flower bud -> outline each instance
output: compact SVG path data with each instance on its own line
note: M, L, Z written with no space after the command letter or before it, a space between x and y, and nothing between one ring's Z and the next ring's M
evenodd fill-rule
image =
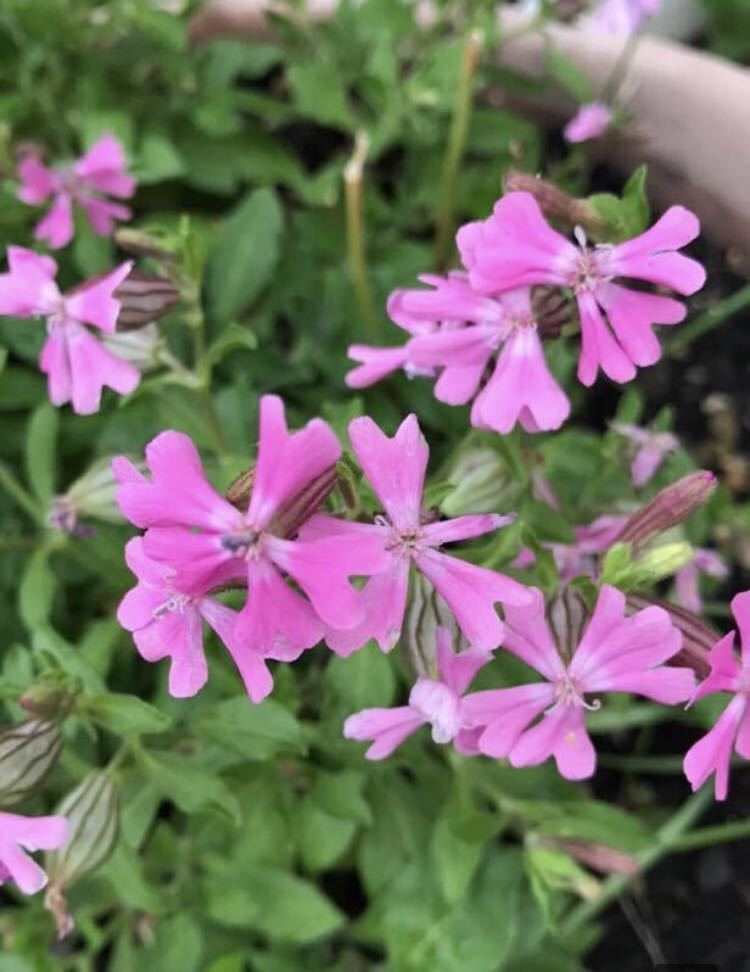
M29 688L19 700L21 707L31 715L43 721L53 721L66 717L72 709L74 702L74 696L62 686L37 683Z
M540 839L540 844L562 851L592 870L596 871L601 874L622 874L630 876L634 875L638 872L640 865L636 857L608 846L574 838L545 838Z
M670 659L669 664L692 667L699 679L704 679L710 672L709 653L720 639L720 635L696 615L684 608L667 601L638 594L628 594L627 599L628 613L633 613L649 606L656 605L664 609L669 615L674 625L681 631L683 638L681 651Z
M451 632L456 650L460 651L468 647L458 628L454 617L447 604L428 579L420 573L414 573L411 581L400 641L408 664L417 677L438 678L436 650L438 627L446 628Z
M50 525L61 531L75 536L90 535L91 531L80 525L80 518L90 518L113 523L123 523L123 518L116 501L116 491L118 484L112 471L111 459L107 457L94 462L84 474L74 481L65 493L54 498L48 514L48 521ZM145 470L143 462L133 460L137 468Z
M115 231L114 238L118 246L132 254L154 258L160 260L168 260L173 259L178 249L176 237L169 237L165 234L161 234L157 231L150 232L130 227L118 227Z
M491 447L479 446L469 446L459 451L447 471L447 479L456 485L443 499L440 505L441 512L448 517L464 514L488 513L512 507L522 488L498 452Z
M302 491L292 497L278 509L271 525L272 532L281 537L288 538L296 535L301 525L320 508L337 484L337 468L333 466L307 485ZM243 513L247 508L253 487L254 467L252 466L237 476L229 486L225 495L229 502Z
M54 915L61 939L73 929L73 922L67 907L66 891L84 875L100 866L109 857L116 843L119 826L119 806L117 789L111 774L96 769L89 774L60 804L57 813L65 817L69 825L70 836L65 845L58 850L48 852L45 857L45 869L49 877L49 885L44 904Z
M146 372L156 367L159 363L160 352L166 347L166 341L155 323L150 323L137 329L120 331L118 326L118 330L112 334L106 334L102 335L102 341L106 348L118 357L132 364L141 372Z
M570 664L576 649L582 639L584 630L589 618L590 611L580 591L569 584L556 593L549 601L547 605L547 619L560 655L566 664Z
M686 520L710 498L717 486L716 477L709 471L703 470L688 475L660 491L655 497L630 517L619 534L615 539L616 543L628 542L640 548L653 538Z
M579 226L593 236L600 236L605 230L605 223L588 201L572 197L553 183L531 174L511 169L504 177L504 192L522 191L527 192L534 196L542 211L552 221L569 229Z
M62 734L58 726L51 722L40 719L32 719L7 729L0 734L0 808L4 810L17 804L28 798L51 770L59 757L63 742Z
M648 549L639 554L633 565L634 571L633 586L652 584L672 576L693 560L694 550L688 542L678 541L659 545Z
M536 321L540 337L544 340L553 340L559 338L562 330L572 320L572 310L570 300L560 289L546 286L537 286L532 289L532 301L533 315Z
M141 328L157 320L171 311L180 302L179 290L169 280L137 270L132 270L115 291L114 296L121 304L121 309L117 319L117 328L118 332Z

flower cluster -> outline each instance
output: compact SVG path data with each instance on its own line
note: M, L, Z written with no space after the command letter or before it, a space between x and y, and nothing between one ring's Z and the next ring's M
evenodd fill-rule
M109 387L121 395L130 394L138 386L141 372L132 361L132 354L116 340L115 330L122 303L114 296L133 268L129 261L94 279L84 282L63 294L56 283L57 265L53 258L13 245L7 251L8 272L0 275L0 315L28 318L44 318L48 334L39 359L40 370L47 375L49 398L56 407L70 402L77 414L90 414L99 411L103 387ZM25 155L19 166L19 198L30 205L38 205L52 197L52 208L36 227L35 236L56 250L69 244L74 234L73 203L83 207L94 230L101 235L112 235L115 221L131 218L129 209L104 197L130 198L135 189L135 181L127 172L122 145L109 133L72 165L49 169L35 153Z
M360 364L346 378L350 387L363 388L402 368L410 375L436 375L435 396L453 406L472 401L471 424L506 434L518 423L528 432L556 430L569 417L569 401L548 368L542 345L543 328L533 311L532 287L542 285L566 289L575 297L581 326L578 378L584 386L592 385L600 369L615 382L630 382L638 368L654 364L662 353L652 326L679 323L687 313L682 303L664 295L626 287L616 280L626 277L688 295L703 287L706 275L701 264L677 252L699 234L697 217L683 207L673 206L651 229L627 243L590 247L582 231L577 229L575 244L549 226L533 194L514 190L501 199L488 219L464 225L456 236L464 270L443 277L427 276L420 279L434 289L396 291L387 306L392 320L411 335L402 348L350 347L349 356Z
M414 415L407 418L391 440L368 418L354 419L349 428L353 449L385 511L374 523L351 522L315 512L333 485L341 448L329 425L317 418L291 435L287 429L282 401L273 395L261 398L258 454L246 508L238 509L206 480L197 451L188 437L170 430L161 434L145 449L149 476L145 476L126 458L115 460L114 471L120 483L117 500L126 519L147 532L129 543L126 559L139 584L125 596L117 615L122 625L133 633L138 651L149 661L171 657L170 690L176 696L195 695L208 677L201 641L203 619L217 632L237 665L250 698L257 703L271 691L272 681L266 660L293 661L324 638L333 650L347 655L374 637L385 651L393 647L401 632L411 565L428 577L449 605L468 640L486 652L500 645L504 630L494 604L524 604L531 598L526 588L513 579L441 552L442 545L497 530L511 518L494 515L466 516L440 522L424 522L421 497L429 452ZM214 594L229 586L246 588L245 605L237 612L220 602ZM361 593L350 582L355 577L369 577Z

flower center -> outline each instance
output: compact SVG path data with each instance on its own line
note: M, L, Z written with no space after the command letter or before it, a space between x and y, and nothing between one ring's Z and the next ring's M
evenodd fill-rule
M575 293L579 293L592 290L598 285L612 278L606 267L606 259L611 247L603 246L589 247L585 233L581 227L576 227L574 234L579 245L580 250L576 260L571 264L568 283Z
M565 676L557 681L555 688L555 701L550 708L544 714L548 714L560 708L582 708L588 711L598 711L601 707L601 700L595 700L589 703L585 699L583 691L577 681L566 672Z
M248 526L236 531L228 533L222 535L220 541L222 549L233 556L246 560L256 560L260 557L262 534Z
M170 597L155 609L153 610L152 615L155 620L162 618L167 614L171 612L178 612L182 614L187 606L191 604L193 598L187 595L174 592Z

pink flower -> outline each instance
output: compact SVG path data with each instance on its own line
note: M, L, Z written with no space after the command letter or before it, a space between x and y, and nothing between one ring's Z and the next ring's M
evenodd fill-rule
M645 17L658 12L661 7L662 0L600 0L599 5L586 21L595 29L610 33L628 36L636 31Z
M69 834L68 824L65 818L58 815L33 818L10 813L0 812L0 884L12 880L25 895L35 894L47 885L47 875L26 853L41 849L48 850L58 849L68 840Z
M484 728L477 741L481 753L498 758L507 758L516 767L536 765L553 756L563 777L573 780L587 778L595 772L595 752L585 727L585 713L600 708L601 699L587 700L587 695L611 692L634 693L665 704L674 704L689 698L695 682L692 669L671 667L664 664L681 649L681 635L664 610L654 605L627 617L625 595L606 584L602 589L594 611L580 639L568 643L574 632L565 632L564 644L558 645L545 615L544 599L538 590L531 606L506 608L506 647L542 675L547 681L505 689L482 691L465 697L463 707L465 728Z
M404 420L393 438L387 437L368 416L353 420L348 427L353 450L385 511L373 524L349 523L324 516L314 516L303 529L302 536L332 533L354 546L374 539L386 558L383 568L365 584L362 595L366 613L360 624L345 631L328 630L327 642L336 653L346 656L374 637L384 651L389 651L398 640L403 622L411 564L429 579L447 603L471 646L489 652L501 643L504 629L494 605L498 602L505 604L528 603L531 595L525 586L502 574L442 553L439 548L444 544L482 535L510 523L514 517L491 514L471 515L424 524L421 517L423 487L429 452L414 414Z
M462 696L477 671L491 660L492 654L474 649L455 654L452 649L450 632L444 628L437 628L437 678L420 677L413 686L407 706L367 709L347 717L344 726L344 736L348 739L373 741L365 755L369 760L379 760L387 757L410 735L427 723L431 726L433 741L440 744L452 742L461 752L474 752L473 733L463 731Z
M112 234L115 220L130 220L131 210L125 206L107 199L107 195L119 198L130 198L135 190L135 180L127 174L124 153L120 143L112 134L104 134L88 152L71 166L52 169L46 167L36 155L28 155L20 162L18 174L21 184L18 196L27 205L38 206L52 196L52 208L35 228L35 239L47 241L51 248L58 249L67 245L73 237L74 228L72 208L74 203L83 207L93 230L99 235L108 236Z
M432 285L434 290L397 290L389 299L389 310L396 323L408 329L413 336L396 358L396 349L369 349L378 355L369 361L367 372L361 367L351 372L347 380L359 388L366 374L369 383L385 376L384 363L396 363L414 374L439 375L435 388L435 397L449 404L462 405L475 398L471 419L473 426L508 433L518 422L529 432L558 429L569 415L569 401L547 367L531 305L530 291L525 288L494 298L481 295L473 290L465 273L455 272L446 277L422 276L421 280ZM487 367L496 358L494 370L483 389L478 391ZM357 360L363 360L361 346L355 346Z
M627 438L638 447L631 466L631 476L633 484L639 488L647 484L659 467L666 456L678 450L680 445L679 441L674 435L664 432L655 432L632 425L613 421L612 428L621 435Z
M282 399L268 394L261 399L259 448L248 509L243 514L216 491L205 478L198 453L188 436L172 431L163 432L145 448L152 482L127 474L129 461L120 458L116 471L121 481L117 498L124 516L137 526L149 528L142 545L147 557L169 566L172 586L183 594L202 598L210 588L238 580L247 582L248 596L231 635L246 650L270 657L292 657L321 640L324 624L344 629L358 624L364 615L359 593L349 583L350 576L381 572L389 562L377 537L362 537L355 546L348 537L332 534L311 540L288 539L276 533L275 516L284 503L301 494L311 483L334 466L342 451L329 425L317 418L292 435L287 432ZM283 575L294 581L303 593L289 586Z
M534 197L528 192L510 192L495 205L494 213L486 220L465 225L458 231L457 242L472 285L479 293L494 294L538 283L572 288L577 301L582 327L582 346L578 370L579 381L590 387L600 366L613 381L631 381L638 367L655 364L662 352L652 329L654 324L674 324L684 320L685 308L681 302L661 295L628 289L614 280L623 276L670 288L682 294L692 294L702 287L707 276L701 264L676 252L699 234L698 219L683 207L672 207L649 231L625 243L590 248L580 233L577 246L549 227Z
M174 572L171 568L148 557L144 552L142 538L136 536L125 547L126 562L138 579L137 585L125 595L118 609L117 618L122 627L133 633L133 639L142 658L152 663L170 657L169 690L173 697L184 698L196 695L206 682L208 674L203 645L203 621L207 622L227 648L240 673L249 696L253 702L260 702L272 691L273 681L265 661L267 657L293 662L299 655L301 648L276 645L265 653L252 646L245 646L235 635L236 613L213 597L188 595L175 588ZM127 476L131 470L122 470Z
M696 614L703 614L703 601L701 596L699 583L700 575L704 574L719 579L726 579L729 573L726 563L718 554L709 549L696 549L690 563L677 572L675 576L676 600L684 608Z
M133 267L128 261L103 276L91 280L62 295L55 281L57 266L53 259L20 247L10 246L7 251L9 273L0 274L0 313L22 317L45 317L47 321L47 337L39 361L40 370L47 374L49 398L56 407L72 401L73 410L79 414L94 414L100 407L102 390L106 385L121 394L130 394L140 382L140 373L133 365L112 353L94 335L89 328L94 327L107 334L113 334L121 304L112 295Z
M731 631L715 645L709 656L711 672L694 693L690 704L709 695L724 692L735 694L711 730L690 748L684 759L684 771L694 792L715 772L715 793L718 800L725 800L727 795L731 753L733 749L744 759L750 759L750 591L736 595L732 602L732 611L740 633L741 655L738 661L734 651L735 634Z
M582 106L577 113L566 126L563 133L566 140L572 143L581 143L599 137L604 134L611 123L613 116L612 109L604 103L594 102Z

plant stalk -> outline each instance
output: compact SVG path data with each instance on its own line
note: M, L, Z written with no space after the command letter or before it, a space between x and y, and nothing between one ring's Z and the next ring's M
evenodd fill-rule
M371 338L377 340L381 328L370 284L367 265L362 207L362 183L363 173L369 147L369 138L365 132L361 131L356 134L354 150L344 169L343 175L345 188L346 214L347 257L357 302L367 330Z
M450 246L454 228L455 195L459 169L464 153L473 100L473 84L483 41L483 33L479 30L472 30L467 37L463 47L458 84L448 144L444 162L440 204L438 212L434 262L438 272L444 269L450 255Z

